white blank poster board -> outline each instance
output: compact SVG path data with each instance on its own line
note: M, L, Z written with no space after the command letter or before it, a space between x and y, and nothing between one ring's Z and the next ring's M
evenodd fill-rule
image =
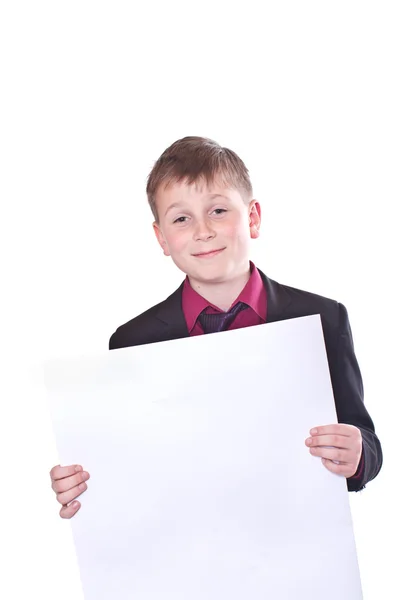
M244 329L118 350L79 360L65 360L47 364L45 377L61 465L80 463L91 475L79 512L71 521L85 600L240 600L291 599L358 600L362 597L346 481L325 469L319 458L311 456L304 442L311 427L337 422L320 318L316 315Z

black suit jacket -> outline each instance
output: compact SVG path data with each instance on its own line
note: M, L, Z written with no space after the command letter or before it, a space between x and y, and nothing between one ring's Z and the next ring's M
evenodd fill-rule
M321 315L322 324L336 408L338 422L354 425L362 431L364 467L361 479L347 478L348 491L359 491L365 487L366 483L376 477L382 466L382 449L371 418L364 404L362 378L354 350L352 335L346 308L334 300L281 284L269 278L259 270L267 291L268 310L267 322L271 322L317 314ZM182 308L183 283L175 292L164 301L152 307L140 315L119 327L111 337L109 344L109 350L188 337L189 334Z

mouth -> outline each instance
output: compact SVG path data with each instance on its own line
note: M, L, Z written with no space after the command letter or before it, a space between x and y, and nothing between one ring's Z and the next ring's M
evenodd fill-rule
M210 258L211 258L221 253L226 248L222 248L220 249L214 250L206 252L199 253L193 254L194 257L203 259Z

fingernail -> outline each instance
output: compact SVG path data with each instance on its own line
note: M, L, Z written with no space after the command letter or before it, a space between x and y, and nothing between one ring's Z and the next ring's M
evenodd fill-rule
M75 468L75 472L78 472L82 470L82 467L80 466L76 466Z
M306 441L306 443L307 445L311 445L312 441L312 438L308 438Z
M78 484L80 485L78 486L80 490L86 489L86 484L84 483L80 483L82 484Z
M313 435L317 434L318 433L318 429L316 428L312 428L314 429L311 429L310 433Z

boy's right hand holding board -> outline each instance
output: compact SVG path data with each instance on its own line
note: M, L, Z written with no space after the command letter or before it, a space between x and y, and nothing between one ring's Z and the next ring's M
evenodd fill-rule
M88 488L86 482L90 477L89 473L83 470L81 465L72 465L63 467L59 465L52 468L50 475L52 483L52 488L56 494L57 500L62 506L59 514L63 518L69 519L75 515L80 508L81 504L74 500L79 496Z

